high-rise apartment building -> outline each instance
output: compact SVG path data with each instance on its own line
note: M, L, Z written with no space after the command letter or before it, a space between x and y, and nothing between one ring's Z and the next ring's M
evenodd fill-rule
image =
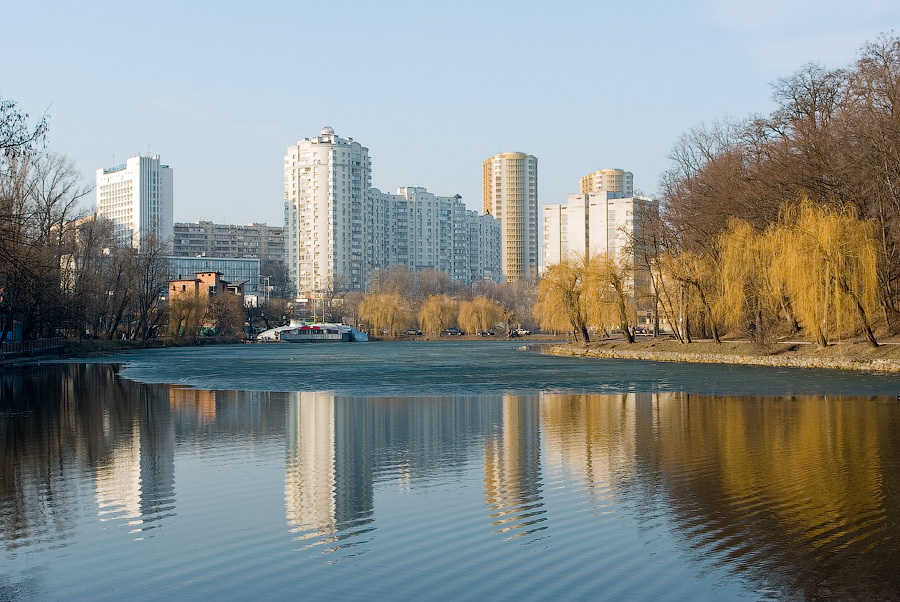
M622 198L633 197L633 173L618 169L602 169L585 176L580 179L580 193L585 194L601 192L605 192L618 193Z
M171 167L161 164L159 155L153 156L138 156L127 159L125 163L111 168L96 170L96 210L98 216L114 221L116 237L124 244L130 244L140 249L142 238L150 234L167 243L171 242L173 235L173 176Z
M500 280L500 224L490 216L467 210L459 196L439 197L420 187L400 188L397 194L384 193L371 187L371 167L367 149L351 139L342 139L326 126L318 137L302 140L288 149L284 161L285 207L285 239L288 270L300 296L317 296L317 292L335 287L352 290L364 290L374 269L403 264L413 271L435 268L457 280L470 283L480 279Z
M173 255L187 257L256 258L263 262L273 262L284 265L285 255L284 228L280 226L269 226L263 223L254 223L247 225L217 224L207 221L197 221L189 223L174 223Z
M304 139L288 149L284 159L284 190L286 255L289 272L299 294L306 295L337 285L354 290L362 290L372 269L383 261L379 232L383 230L384 215L370 207L371 166L367 148L349 138L339 138L330 127L324 127L318 137Z
M370 192L375 207L382 207L386 217L386 229L382 240L386 242L384 250L385 265L404 265L412 272L427 269L433 269L444 273L456 280L468 283L483 279L499 281L501 276L500 261L500 224L490 216L467 210L459 195L449 196L437 196L420 187L403 187L395 194L383 193L374 187Z
M501 260L503 273L507 282L520 281L537 275L539 262L538 224L540 217L538 207L537 178L537 157L517 152L505 152L483 161L483 210L501 223Z

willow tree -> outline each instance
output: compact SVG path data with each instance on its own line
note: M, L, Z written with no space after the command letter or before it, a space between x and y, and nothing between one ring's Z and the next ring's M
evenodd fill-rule
M420 328L427 333L440 333L446 328L452 325L459 311L459 303L445 294L439 295L432 295L426 298L418 315L418 323Z
M503 319L505 312L503 306L482 296L479 296L471 301L463 301L459 306L459 311L458 322L461 328L470 332L483 332L494 326Z
M359 311L360 318L370 324L376 333L384 333L390 336L396 336L400 330L405 328L412 323L412 314L410 310L408 301L400 295L395 294L369 294L360 302Z
M776 320L779 307L777 295L772 292L770 273L774 256L777 251L777 241L771 230L761 233L745 221L733 219L726 231L718 239L720 296L716 307L726 323L739 330L747 328L755 342L761 344L767 340L768 332Z
M207 309L207 300L195 295L176 296L170 296L169 305L169 329L170 335L178 339L193 341L198 337Z
M690 341L689 325L691 317L705 323L715 343L720 343L718 320L715 302L718 295L718 286L716 280L716 264L708 254L701 254L685 250L674 256L665 256L663 263L666 274L679 284L682 293L677 303L678 315L684 317L679 321L681 342Z
M572 332L576 341L589 342L588 319L590 285L586 268L587 263L586 257L568 258L548 267L538 285L538 300L532 313L538 321L542 329Z
M842 334L862 330L871 346L878 346L871 327L871 317L878 309L878 295L877 248L875 226L872 222L857 219L855 208L848 205L838 208L814 204L804 198L800 203L784 205L777 229L779 251L773 264L773 279L785 283L794 310L804 327L810 331L818 344L825 347L832 332Z
M588 317L594 323L600 322L603 327L609 324L610 316L613 316L613 324L621 330L628 343L634 343L634 335L629 326L636 321L632 285L633 270L629 263L606 255L600 254L592 257L586 264L586 280L588 284L585 300L590 310Z

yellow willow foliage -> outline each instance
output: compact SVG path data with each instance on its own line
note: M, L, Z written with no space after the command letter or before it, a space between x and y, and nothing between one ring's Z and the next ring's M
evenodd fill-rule
M186 295L171 297L169 305L170 315L169 324L170 334L177 338L194 339L199 333L206 310L206 300L198 296Z
M465 301L460 304L458 322L460 327L465 331L471 333L485 331L496 326L503 318L505 312L503 307L497 303L482 296L479 296L471 301Z
M376 335L385 334L396 336L399 332L412 324L412 313L406 299L398 294L373 294L366 295L360 303L359 310L360 318L371 325Z
M691 322L699 323L704 320L713 336L718 342L718 324L721 320L720 307L717 303L719 292L716 264L711 257L690 251L683 251L676 255L666 255L660 260L661 270L672 283L668 286L677 293L672 299L675 315Z
M771 230L761 233L744 221L733 219L727 231L718 238L719 258L719 276L720 294L716 306L718 314L724 322L743 332L752 322L756 341L764 342L780 306L780 299L772 289L770 275L774 257L778 250L777 238Z
M605 330L615 326L626 332L629 324L634 324L637 319L631 284L631 268L628 263L603 254L596 254L586 264L586 281L588 285L585 300L588 308L587 319L590 325Z
M877 250L874 226L871 222L859 220L851 206L836 208L814 204L804 198L799 204L783 205L776 232L778 250L771 275L773 282L781 283L790 301L795 315L821 346L826 345L832 332L839 336L864 331L872 344L877 344L871 333L870 318L877 309Z
M440 333L446 328L452 325L459 312L459 304L447 295L443 294L429 296L423 304L418 316L418 323L420 328L427 333Z
M586 262L583 257L565 259L559 263L549 266L538 284L538 300L532 313L539 322L542 329L569 332L574 332L576 339L588 340L589 291L591 287L587 275Z

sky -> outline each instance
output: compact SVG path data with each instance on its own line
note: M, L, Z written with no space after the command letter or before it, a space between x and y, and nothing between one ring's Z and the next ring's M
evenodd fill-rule
M283 158L287 148L329 126L369 148L373 186L387 192L403 186L423 186L439 196L460 194L469 208L481 211L481 163L498 152L521 151L537 156L540 204L564 203L568 194L578 193L579 177L606 167L632 171L637 191L655 196L674 142L693 126L772 112L771 85L812 61L830 68L851 66L861 45L883 32L900 33L900 2L884 0L745 0L496 2L461 0L450 2L375 1L305 2L37 2L6 3L0 23L5 58L0 64L0 98L12 100L32 116L49 115L48 150L69 156L92 185L97 169L115 165L136 154L158 154L174 171L174 221L206 220L220 223L283 222Z

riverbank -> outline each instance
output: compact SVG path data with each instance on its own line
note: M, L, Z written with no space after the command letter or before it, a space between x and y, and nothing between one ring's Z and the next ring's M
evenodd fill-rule
M875 349L863 342L839 342L823 349L815 345L797 341L781 342L764 345L757 345L747 341L724 341L719 344L706 341L684 344L672 339L657 339L647 338L628 344L621 340L606 340L585 345L571 343L551 346L546 352L553 355L575 357L640 360L666 362L734 364L785 367L818 368L900 373L900 343L892 340Z

